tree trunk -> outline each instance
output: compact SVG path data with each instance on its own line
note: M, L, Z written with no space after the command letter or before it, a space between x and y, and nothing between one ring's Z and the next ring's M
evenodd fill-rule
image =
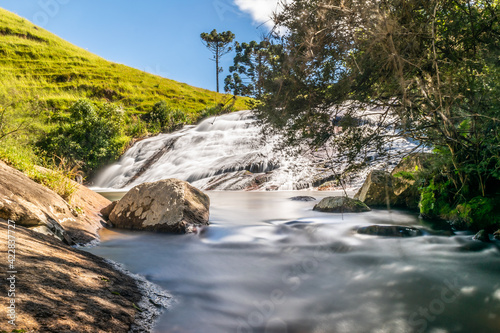
M216 62L216 90L218 94L219 92L219 48L217 45L216 50L215 58Z

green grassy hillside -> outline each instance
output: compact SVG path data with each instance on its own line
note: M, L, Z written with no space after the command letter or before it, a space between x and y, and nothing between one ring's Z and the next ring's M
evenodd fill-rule
M222 102L230 96L220 94L167 79L119 64L110 62L65 41L51 33L8 11L0 8L0 87L2 94L12 89L24 94L37 95L54 108L66 108L79 98L104 99L122 104L126 109L139 112L150 110L153 104L165 98L171 105L189 113L193 113ZM235 105L236 109L246 108L242 98Z
M247 109L246 98L231 99L232 95L226 95L191 86L144 72L127 66L110 62L70 43L12 13L0 8L0 158L28 174L37 172L33 165L40 164L53 169L60 168L60 161L74 172L75 167L91 173L96 171L96 167L110 162L121 154L131 139L177 128L180 124L197 122L201 118L221 112L221 105L231 100L231 110ZM110 106L124 114L112 126L118 125L122 129L113 131L110 145L102 144L108 151L93 152L84 136L95 137L95 133L79 133L85 129L78 125L73 126L75 119L71 114L72 106L84 98L95 104L96 116L105 118ZM164 102L159 114L167 117L168 121L160 119L154 125L148 114L158 102ZM80 156L100 156L90 168ZM5 133L15 129L19 126L23 129L3 138ZM73 152L66 154L66 146L72 147ZM104 121L97 121L104 128L108 127ZM93 108L85 103L87 112ZM76 147L73 138L80 141Z

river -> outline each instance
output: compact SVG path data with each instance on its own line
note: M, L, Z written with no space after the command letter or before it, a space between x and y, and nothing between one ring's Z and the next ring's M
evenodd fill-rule
M234 332L274 332L278 333L313 332L321 333L384 332L500 332L500 253L496 246L472 241L471 235L439 236L430 232L421 237L395 238L360 235L353 231L356 227L377 224L414 226L428 230L415 215L407 212L376 210L367 213L351 214L318 213L311 210L316 201L333 193L312 191L238 192L207 191L211 199L211 224L198 234L178 235L103 230L101 245L87 250L95 254L124 264L131 272L140 274L174 294L174 302L157 323L155 332L201 332L205 333ZM288 198L297 195L310 195L316 198L315 202L292 201Z

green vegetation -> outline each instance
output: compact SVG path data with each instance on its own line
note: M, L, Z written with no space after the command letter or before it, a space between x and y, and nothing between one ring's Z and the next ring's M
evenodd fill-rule
M128 142L128 137L123 136L124 111L113 104L105 103L98 106L88 100L78 100L69 110L69 118L60 120L58 126L46 134L38 143L38 145L47 157L54 156L63 156L70 159L72 165L80 167L86 171L94 170L103 164L111 160L118 158L122 149Z
M346 173L364 165L367 151L376 151L381 157L387 152L385 148L390 139L384 126L361 127L359 109L365 107L377 107L378 122L386 121L398 134L435 149L433 171L416 176L422 192L421 210L424 215L457 220L474 229L500 223L497 210L500 193L500 52L500 4L498 0L463 1L445 0L396 0L374 1L318 0L297 0L287 4L274 18L278 31L287 31L285 35L271 36L265 44L249 43L260 48L258 56L246 57L242 64L258 73L250 75L248 90L259 91L258 115L273 129L285 135L289 144L301 143L320 148L327 143L347 163ZM337 118L341 118L342 134L336 135ZM250 48L236 57L253 52Z
M235 35L230 31L223 32L219 33L215 29L208 33L203 33L199 36L205 44L208 49L213 53L213 59L216 64L216 91L219 92L219 74L224 70L219 66L220 58L232 50L232 47L228 45L234 40Z
M22 18L0 8L0 93L5 94L14 91L26 98L38 96L40 100L46 101L50 110L64 110L81 98L88 98L94 100L104 100L122 105L125 110L132 114L140 114L151 110L154 104L161 100L167 100L171 106L183 110L193 122L203 109L224 102L231 97L157 76L123 65L110 62L65 41ZM244 99L239 99L235 106L236 110L245 108Z
M238 98L191 86L134 69L127 66L110 62L65 41L47 31L8 11L0 9L0 159L25 172L38 182L50 182L52 187L69 197L64 184L57 185L53 176L49 181L47 175L40 174L35 166L41 165L62 174L74 172L76 167L81 169L89 176L101 166L114 160L124 151L131 139L161 132L174 130L181 124L192 124L209 115L236 110L246 109L247 98ZM157 111L158 102L162 105L166 119L148 118ZM61 164L68 172L60 170Z

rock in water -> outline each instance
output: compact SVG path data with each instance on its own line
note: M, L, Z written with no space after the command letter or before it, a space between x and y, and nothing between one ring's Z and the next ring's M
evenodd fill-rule
M493 235L495 239L500 240L500 229L496 231Z
M480 230L474 237L473 235L473 240L479 241L487 243L490 242L489 236L487 232L484 230Z
M365 204L359 200L354 199L342 196L337 196L335 197L327 197L321 200L318 204L314 206L313 210L323 212L336 212L340 213L357 212L365 212L370 211L370 208Z
M371 225L373 226L361 227L357 229L357 233L360 234L375 236L394 237L413 237L422 236L423 234L421 230L412 227L400 226L387 226Z
M393 176L389 173L384 171L378 170L373 170L368 176L366 180L354 198L360 200L369 206L387 206L387 200L389 200L390 205L394 205L396 202L396 195L394 194L393 183Z
M296 197L291 197L290 200L295 201L315 201L316 199L316 198L309 196L294 196Z
M111 213L116 206L118 202L119 201L113 201L112 203L107 206L101 209L100 212L102 216L106 219L109 219L109 217Z
M167 179L154 182L141 184L131 189L116 205L109 216L109 220L118 228L154 231L182 233L188 232L192 230L193 226L209 224L209 210L210 200L208 196L187 182L176 179Z

